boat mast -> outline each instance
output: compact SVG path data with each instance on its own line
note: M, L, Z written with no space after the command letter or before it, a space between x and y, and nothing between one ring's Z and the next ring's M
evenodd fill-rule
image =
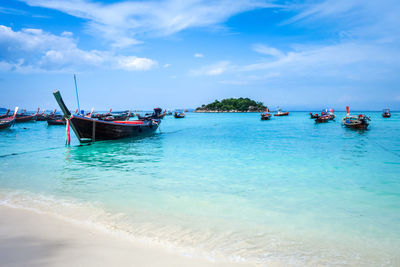
M78 112L78 116L81 110L80 109L79 101L78 92L77 85L76 76L74 73L74 80L75 84L76 94L78 109L79 113Z

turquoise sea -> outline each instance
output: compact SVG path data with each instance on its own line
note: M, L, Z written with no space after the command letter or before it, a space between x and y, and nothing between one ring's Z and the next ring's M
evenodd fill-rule
M293 112L287 117L275 117L268 121L261 121L258 113L216 114L204 114L188 113L185 119L165 118L156 134L146 138L101 142L80 146L74 136L71 147L65 147L65 126L47 126L46 122L17 124L12 129L0 132L0 204L54 214L74 223L91 224L95 227L147 242L160 244L190 257L205 257L213 261L225 260L249 262L262 265L305 265L400 266L400 113L394 112L391 119L383 119L379 112L366 112L372 119L369 131L355 131L341 127L340 120L344 113L337 113L337 122L316 125L306 112Z

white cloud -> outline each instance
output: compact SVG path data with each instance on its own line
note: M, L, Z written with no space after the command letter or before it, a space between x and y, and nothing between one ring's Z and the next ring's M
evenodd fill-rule
M116 68L128 70L147 70L157 65L156 62L150 59L133 56L124 57L107 51L89 50L83 50L78 48L76 40L72 38L73 34L68 32L64 32L59 36L48 33L40 29L23 29L19 31L15 31L9 27L0 25L0 53L1 71L7 71L30 72L57 71L63 71L92 68L95 67Z
M283 57L284 55L284 53L279 50L275 48L271 47L261 44L254 44L253 46L253 50L259 53L272 56L275 57Z
M195 70L191 70L189 73L190 75L195 76L215 76L220 75L227 71L228 69L232 67L229 61L221 61L214 64L200 68Z
M366 44L354 42L348 42L334 45L322 46L318 47L312 46L298 46L295 51L290 51L283 56L275 59L247 65L239 69L242 71L267 70L268 69L277 70L284 69L287 71L294 71L304 73L313 73L317 75L328 73L327 70L333 71L330 73L338 73L344 71L350 71L344 67L359 65L366 68L370 67L374 68L373 62L382 65L395 64L399 60L399 56L395 50L389 46L384 47L380 44Z
M139 58L135 56L120 56L118 60L118 68L124 69L127 70L148 70L158 65L156 61L146 58Z
M194 57L199 58L203 58L204 56L204 55L200 53L196 53L195 52Z
M235 85L244 85L248 83L247 81L241 80L221 80L223 81L218 82L222 84Z
M53 9L87 20L87 29L95 35L100 35L110 41L115 47L123 47L138 43L136 35L146 34L166 36L176 33L188 28L214 26L225 21L230 17L239 13L259 8L266 8L277 7L277 5L270 4L265 0L238 0L234 1L226 0L215 1L195 0L188 0L184 1L176 0L148 1L138 1L136 2L126 1L108 4L98 3L87 0L21 0L32 6L36 6Z
M172 65L167 63L162 66L165 68L167 68L171 66Z

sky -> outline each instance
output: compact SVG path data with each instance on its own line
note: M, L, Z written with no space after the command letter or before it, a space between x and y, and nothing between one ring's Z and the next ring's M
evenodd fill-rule
M76 102L73 74L77 75L80 106L87 110L93 107L97 110L150 109L157 106L168 109L197 107L215 100L232 97L247 97L262 102L272 108L279 106L288 110L319 110L326 107L342 111L348 104L352 109L363 110L400 109L400 0L296 0L292 1L254 0L209 1L193 0L127 1L61 0L0 0L0 107L13 107L50 109L58 107L51 92L60 90L68 107L75 110Z

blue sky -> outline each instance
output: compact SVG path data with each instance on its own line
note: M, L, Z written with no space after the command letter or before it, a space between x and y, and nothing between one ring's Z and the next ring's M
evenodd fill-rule
M333 107L340 111L348 104L354 109L379 110L386 107L400 110L400 1L394 0L373 1L369 0L271 1L252 0L218 1L184 0L154 1L29 0L0 0L0 107L53 108L56 104L51 93L56 89L60 90L71 109L76 107L74 92L73 73L77 74L81 105L85 110L94 107L98 110L135 108L144 109L160 106L165 108L192 107L227 97L249 97L262 102L271 107L281 106L289 110L303 110Z

